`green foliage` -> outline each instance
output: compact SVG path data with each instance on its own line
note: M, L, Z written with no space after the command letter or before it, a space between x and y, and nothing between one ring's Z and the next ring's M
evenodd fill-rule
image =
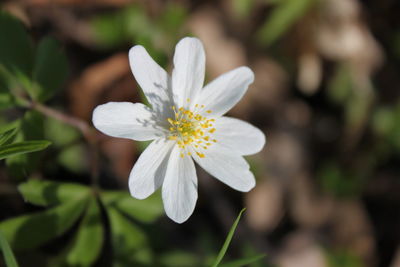
M26 100L20 97L25 93L28 93L32 99L43 102L49 99L61 86L65 80L67 73L67 60L65 55L61 52L60 45L54 40L50 38L45 38L40 41L39 45L35 48L22 23L12 16L2 11L0 13L0 42L2 45L0 48L0 108L8 108L14 101L15 96L17 100L14 102L20 105L26 105Z
M106 191L100 195L106 206L112 207L118 210L124 214L136 220L140 221L144 223L149 223L153 222L163 214L163 208L161 200L161 196L159 192L155 193L149 197L143 200L138 200L133 198L128 194L124 192L116 191Z
M256 262L262 259L267 255L263 254L260 254L258 255L252 256L240 259L233 261L220 265L222 267L238 267L245 266L252 263Z
M21 142L5 145L0 147L0 159L4 159L13 156L42 150L46 148L51 144L49 141L42 140L38 140L36 141L27 141Z
M342 105L346 103L350 97L353 87L353 82L352 78L350 74L350 70L345 64L341 64L336 67L335 73L328 83L328 95L331 100L336 103Z
M0 52L0 65L4 66L7 70L15 74L21 74L29 76L32 70L33 62L33 46L31 41L24 27L21 22L12 16L8 14L3 11L0 11L0 33L1 31L0 40L1 45Z
M7 241L1 232L0 233L0 245L5 261L7 267L18 267L18 266L17 262L9 245Z
M72 248L69 252L67 257L67 261L70 266L91 266L93 262L97 259L101 251L103 244L103 237L104 233L103 226L101 220L101 215L99 206L96 198L91 198L85 215L82 221L76 237L76 239Z
M108 13L94 17L91 23L99 46L105 48L117 47L126 44L140 44L146 47L150 53L157 62L165 62L166 60L164 51L172 49L175 42L179 39L180 35L179 29L186 19L187 15L187 11L183 6L172 3L167 3L163 13L156 17L152 18L146 14L147 12L143 6L139 4L134 4L114 13Z
M232 226L221 249L215 261L212 266L212 267L216 267L219 266L219 265L227 251L227 250L232 239L237 226L239 222L243 212L245 211L245 208L241 210L238 216Z
M159 263L160 261L161 266L172 267L180 267L195 266L199 266L194 263L198 262L198 257L193 253L183 251L179 251L178 250L174 251L170 251L160 256Z
M57 205L68 202L74 200L84 199L85 197L89 195L90 191L88 187L78 184L74 183L62 183L43 180L31 179L26 182L19 185L18 188L20 192L26 201L35 205L44 206L52 206Z
M232 3L232 7L236 15L240 18L248 18L256 3L255 1L249 1L237 0L233 0Z
M0 225L0 229L4 234L6 238L14 249L19 250L24 250L36 248L44 244L52 239L61 235L71 227L81 215L86 205L87 199L77 199L50 209L45 210L45 211L21 216L3 221Z
M261 27L257 35L259 42L264 45L270 45L286 33L294 23L304 16L305 13L317 3L317 0L284 0L277 2L276 6L268 18Z
M44 122L45 134L45 138L51 141L55 147L59 151L56 159L58 164L62 166L70 171L74 173L83 173L87 168L87 157L85 147L81 141L81 136L79 132L74 128L70 126L51 118L47 118Z
M360 174L355 173L355 170L351 171L343 169L336 165L332 163L327 163L321 168L318 173L318 178L322 187L324 191L328 192L338 197L352 197L357 196L360 192L364 181L363 180Z
M326 254L328 265L330 267L359 267L364 266L364 265L361 259L352 253L348 251L342 250L336 250L332 251L327 251Z
M29 111L24 114L23 118L19 119L17 123L19 124L19 130L15 137L15 142L30 141L45 139L44 137L43 116L37 112ZM6 159L6 163L8 167L8 171L13 177L20 178L26 177L29 173L37 168L39 163L40 159L41 152L36 152L34 153L17 155Z
M7 129L0 133L0 146L8 144L9 142L13 140L13 139L17 133L18 128L16 126L15 128Z
M45 134L45 138L51 141L57 148L61 148L71 144L75 142L81 137L79 131L71 126L56 120L52 118L47 118L44 122L44 127L46 130L44 134Z
M379 107L374 110L372 117L372 128L375 134L380 137L379 141L381 146L387 147L387 150L398 151L400 150L400 101L396 106L390 107L386 106Z
M35 63L32 78L34 82L34 86L31 87L31 94L32 98L40 102L44 102L53 96L55 92L61 88L67 76L67 58L60 48L60 44L54 39L48 37L42 39L38 45L35 58Z
M83 173L88 170L87 169L88 166L87 161L87 151L85 151L85 147L81 144L77 144L73 145L62 148L57 158L59 164L64 167L70 171L74 173Z
M150 264L152 260L152 253L149 246L146 234L138 227L131 221L123 215L116 208L109 207L107 210L110 222L112 234L112 242L113 250L116 260L124 266L138 264L136 263L145 264Z
M0 228L15 250L30 250L35 249L66 232L79 218L84 213L75 238L64 255L60 257L61 262L65 262L70 266L91 266L97 259L100 254L104 241L104 227L99 200L103 202L110 223L112 244L116 262L122 266L136 264L149 265L153 262L152 251L146 233L131 220L133 219L145 223L151 223L163 213L160 196L151 197L146 200L141 201L133 199L128 193L113 191L106 191L99 194L100 198L87 186L71 183L63 183L51 181L32 179L19 185L19 190L26 201L35 205L49 207L44 211L12 218L0 223Z

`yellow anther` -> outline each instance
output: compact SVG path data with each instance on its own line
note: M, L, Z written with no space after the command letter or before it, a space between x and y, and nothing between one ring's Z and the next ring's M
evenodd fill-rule
M201 158L204 158L206 156L202 153L198 152L195 153Z
M190 98L187 98L187 102L190 102Z
M206 117L196 113L196 110L192 111L188 110L183 107L178 107L173 106L171 107L174 112L174 118L167 118L167 120L170 125L169 129L170 133L168 140L175 140L179 148L183 150L180 155L182 157L186 154L190 156L192 152L187 152L183 151L188 147L186 146L191 146L195 149L201 148L206 150L212 144L211 141L216 142L216 140L211 138L205 135L206 132L213 133L217 129L213 128L213 123L216 119L207 119ZM202 153L196 151L196 153L199 157L203 158L206 156ZM207 110L206 113L211 113L211 110ZM194 106L199 108L199 103ZM191 101L187 97L187 102ZM201 105L201 108L204 108L204 105Z
M184 156L184 154L182 153L180 153L180 157L183 158Z

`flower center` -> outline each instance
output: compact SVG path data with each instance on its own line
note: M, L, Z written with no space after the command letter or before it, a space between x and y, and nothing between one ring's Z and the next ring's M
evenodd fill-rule
M191 146L195 151L198 156L202 158L206 155L198 150L206 149L214 143L218 141L211 138L210 134L214 133L216 129L212 126L216 119L207 119L206 117L202 116L196 112L197 108L204 108L204 105L199 106L197 103L193 112L182 107L178 109L174 106L171 107L174 113L174 118L168 118L167 121L169 122L170 126L169 130L170 134L168 138L171 140L176 140L178 145L180 149L186 150L186 146ZM182 152L180 157L184 157L184 152ZM191 156L191 152L187 152L187 155ZM208 110L207 113L211 113L211 110Z

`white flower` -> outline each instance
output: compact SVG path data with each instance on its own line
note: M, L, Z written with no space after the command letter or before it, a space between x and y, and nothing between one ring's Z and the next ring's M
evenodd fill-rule
M153 60L142 46L133 46L129 52L130 67L152 108L139 103L119 102L111 102L98 106L93 112L93 123L96 128L107 135L141 141L154 140L139 157L130 174L129 181L129 188L132 196L139 199L145 199L162 185L162 197L166 214L177 223L185 222L193 212L197 199L197 177L193 159L204 169L217 179L235 189L244 192L251 190L255 185L255 179L243 157L260 151L265 143L265 136L260 130L242 120L222 116L240 100L254 79L254 73L247 67L240 67L222 75L203 88L205 72L205 52L199 39L186 37L177 44L174 57L174 68L172 77Z

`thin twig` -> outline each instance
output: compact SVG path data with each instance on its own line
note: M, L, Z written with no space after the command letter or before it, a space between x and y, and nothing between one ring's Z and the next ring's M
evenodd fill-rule
M97 138L94 137L95 130L86 122L85 121L75 117L66 114L51 108L40 103L35 102L31 102L30 108L39 112L43 114L48 117L50 117L69 125L80 130L83 135L87 140L90 143L95 143Z

